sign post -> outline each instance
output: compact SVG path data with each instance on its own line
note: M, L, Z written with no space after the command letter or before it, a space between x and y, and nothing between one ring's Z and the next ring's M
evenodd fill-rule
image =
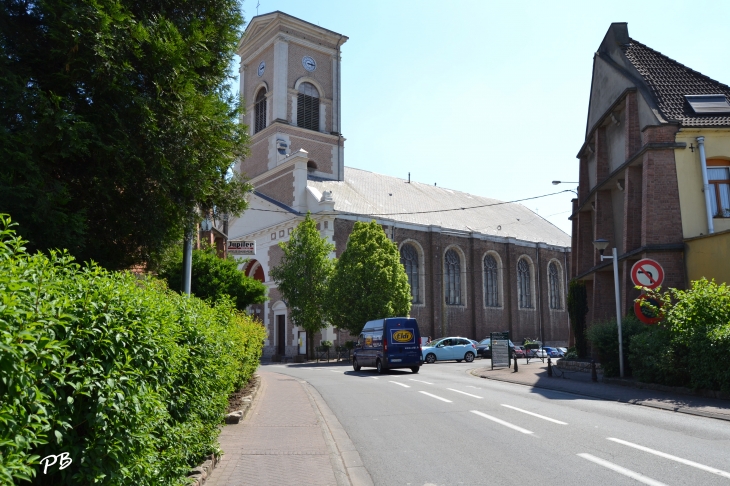
M510 367L510 354L509 343L510 339L508 330L504 332L494 332L490 333L491 360L492 370L493 370L495 366L500 367Z

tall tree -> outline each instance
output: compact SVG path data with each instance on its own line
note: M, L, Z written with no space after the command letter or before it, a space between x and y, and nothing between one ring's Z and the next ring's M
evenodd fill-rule
M328 326L325 317L325 305L327 297L327 285L335 264L329 254L334 251L335 246L327 241L326 237L322 237L316 227L316 223L307 212L305 219L294 229L289 240L278 245L283 249L284 255L279 265L271 269L270 273L287 305L293 322L304 329L307 334L308 354L311 358L314 354L313 334Z
M412 298L407 277L396 245L388 239L381 226L374 221L368 223L356 222L348 241L347 247L337 262L334 275L330 280L328 313L332 324L336 327L348 330L353 335L359 334L366 321L386 317L407 316L410 311Z
M245 209L245 193L251 188L242 178L226 176L235 160L246 155L248 140L245 126L238 123L240 108L228 92L231 60L244 23L239 0L140 1L136 0L0 0L0 208L0 212L10 213L28 242L29 249L67 248L80 260L92 259L109 268L121 268L147 261L180 237L193 207L238 214Z

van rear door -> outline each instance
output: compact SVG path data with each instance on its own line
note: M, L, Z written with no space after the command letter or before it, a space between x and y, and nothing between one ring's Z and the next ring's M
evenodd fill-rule
M404 366L408 367L420 364L421 354L419 350L420 333L416 319L386 319L385 333L384 338L388 340L388 362L391 367Z

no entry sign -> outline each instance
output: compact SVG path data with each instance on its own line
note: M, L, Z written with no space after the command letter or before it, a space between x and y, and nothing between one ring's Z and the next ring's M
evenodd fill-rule
M642 259L634 264L631 270L631 276L632 280L635 285L653 289L661 285L664 278L664 273L663 269L659 263L650 259Z

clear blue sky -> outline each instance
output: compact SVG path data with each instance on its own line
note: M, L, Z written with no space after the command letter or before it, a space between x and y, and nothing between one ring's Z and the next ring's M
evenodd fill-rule
M578 161L575 157L584 139L593 57L611 22L628 22L629 36L696 70L726 84L730 84L727 22L730 17L730 1L656 1L568 2L522 1L500 2L457 0L448 1L412 0L260 0L259 14L279 10L350 37L342 49L342 132L346 138L345 165L403 178L410 172L413 180L507 201L547 194L576 185L552 186L551 180L578 181ZM569 234L572 192L522 203ZM256 15L256 0L244 0L243 6L247 20Z

